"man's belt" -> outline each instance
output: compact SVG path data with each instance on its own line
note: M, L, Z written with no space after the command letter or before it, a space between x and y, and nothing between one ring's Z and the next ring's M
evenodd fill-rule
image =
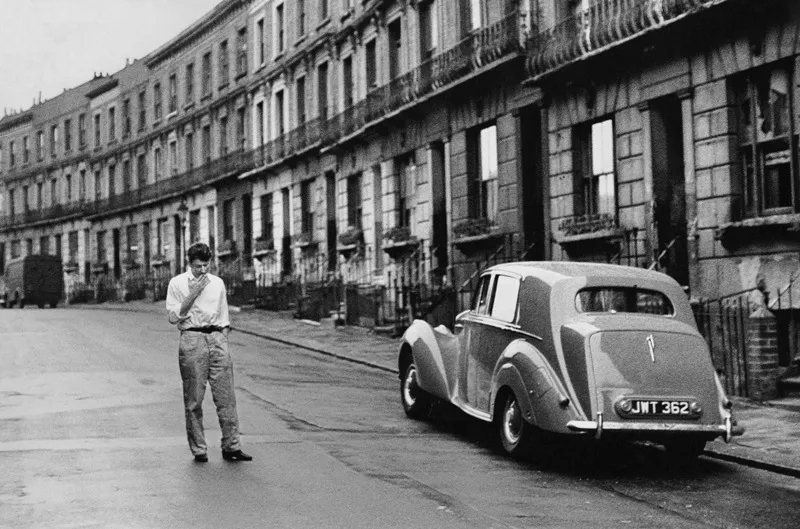
M224 328L219 326L207 326L203 327L192 327L183 330L187 331L198 332L208 334L215 332L222 332Z

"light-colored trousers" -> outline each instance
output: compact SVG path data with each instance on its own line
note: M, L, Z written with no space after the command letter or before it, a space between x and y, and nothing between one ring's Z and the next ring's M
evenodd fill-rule
M202 404L204 399L206 383L210 385L222 434L221 445L223 451L234 451L240 449L240 436L234 389L233 364L227 348L227 339L222 332L203 333L195 331L182 331L180 336L179 353L179 366L182 379L187 437L193 455L205 454L207 450L204 433Z

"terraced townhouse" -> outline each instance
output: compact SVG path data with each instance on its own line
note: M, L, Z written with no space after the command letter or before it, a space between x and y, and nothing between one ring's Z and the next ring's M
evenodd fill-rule
M162 296L167 279L182 269L185 246L199 239L216 248L216 267L229 284L233 302L293 310L314 319L342 313L348 322L399 331L415 316L448 322L467 305L478 273L491 263L519 259L604 261L662 270L686 287L730 393L764 397L790 390L798 359L800 182L798 168L800 6L791 1L690 0L226 0L163 46L112 75L101 75L50 100L0 119L0 265L28 253L61 253L71 300Z

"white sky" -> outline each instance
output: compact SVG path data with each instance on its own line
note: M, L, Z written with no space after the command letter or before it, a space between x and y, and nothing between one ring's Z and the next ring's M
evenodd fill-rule
M127 59L139 59L168 41L212 9L222 0L0 0L0 119L4 114L4 109L28 110L41 91L42 100L52 99L66 88L73 88L91 79L95 72L111 74L123 68Z

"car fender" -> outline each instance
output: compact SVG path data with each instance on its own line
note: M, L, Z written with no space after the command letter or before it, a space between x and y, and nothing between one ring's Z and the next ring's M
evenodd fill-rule
M410 352L417 367L417 382L421 388L430 394L446 400L450 400L451 390L454 386L456 374L456 367L454 363L457 357L458 345L458 338L454 335L444 326L440 326L434 329L426 322L422 320L414 320L403 335L399 359L398 370L401 378L405 369L405 361L404 356Z
M581 414L569 397L556 372L542 353L535 347L524 339L519 339L509 344L496 365L493 378L491 410L495 410L497 397L506 387L514 391L526 420L538 427L552 432L569 433L566 425L569 421L581 418Z

